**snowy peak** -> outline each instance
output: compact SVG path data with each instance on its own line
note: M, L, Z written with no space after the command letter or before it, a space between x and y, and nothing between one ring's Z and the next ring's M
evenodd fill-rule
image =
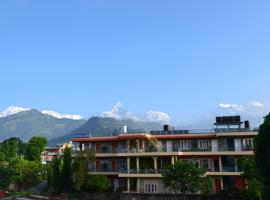
M103 117L108 117L118 119L131 119L135 121L146 121L153 122L166 123L170 123L171 119L171 118L167 113L163 112L150 110L146 114L142 115L142 116L128 111L126 110L121 102L119 102L113 106L112 110L106 111L101 113L100 116Z
M44 110L40 112L43 114L49 115L51 116L60 119L64 119L81 120L82 118L82 116L78 115L65 114L61 114L54 111ZM8 116L17 114L21 112L28 111L32 110L32 108L26 108L15 106L11 106L4 110L5 111L0 112L0 118L3 118Z
M43 109L42 113L48 115L52 116L59 119L67 119L78 120L82 119L82 116L78 115L65 114L61 114L54 111L44 110Z
M11 106L9 107L3 111L1 112L0 113L0 118L2 118L12 115L22 112L27 111L32 109L30 108L24 108L15 106Z

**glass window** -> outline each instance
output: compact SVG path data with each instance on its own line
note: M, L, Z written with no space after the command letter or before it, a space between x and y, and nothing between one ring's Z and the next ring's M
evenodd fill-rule
M208 149L210 145L210 141L208 140L198 140L198 148L201 149Z

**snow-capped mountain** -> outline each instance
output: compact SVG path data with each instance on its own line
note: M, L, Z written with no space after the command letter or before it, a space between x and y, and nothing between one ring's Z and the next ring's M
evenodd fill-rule
M5 110L0 113L0 118L2 118L7 117L7 116L16 114L22 112L27 111L32 109L30 108L24 108L15 106L11 106L5 109Z
M124 107L122 103L120 102L119 102L115 104L111 110L100 113L100 116L103 117L108 117L118 119L131 119L135 121L146 121L153 122L166 123L170 123L171 119L171 118L168 114L164 112L156 111L151 110L144 114L145 115L140 115L130 112L126 109Z
M61 114L57 112L54 111L44 110L43 109L42 113L45 114L52 116L59 119L67 119L78 120L83 119L83 117L79 115L65 114Z
M60 119L67 119L78 120L83 119L83 117L79 115L65 114L61 114L57 112L54 111L44 110L40 112L42 113ZM11 106L9 107L0 113L0 118L3 118L12 115L19 114L17 113L28 111L33 109L31 108L26 108L15 106Z

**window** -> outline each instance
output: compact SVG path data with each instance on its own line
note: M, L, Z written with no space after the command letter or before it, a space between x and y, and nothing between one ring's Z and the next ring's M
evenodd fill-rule
M253 148L253 139L251 138L245 138L247 139L243 139L243 147L246 148Z
M148 193L156 193L157 191L157 184L146 184L145 187L145 192Z
M181 140L180 142L179 149L182 150L189 150L191 147L191 141L189 140Z
M208 159L202 159L204 160L199 160L199 166L204 169L207 170L211 169L210 168L210 163Z
M210 141L208 140L198 140L198 148L201 149L208 149L210 145Z
M101 172L110 172L111 170L111 162L106 160L102 161L101 162Z

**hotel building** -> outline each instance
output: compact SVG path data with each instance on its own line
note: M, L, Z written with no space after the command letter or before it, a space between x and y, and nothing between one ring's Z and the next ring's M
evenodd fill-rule
M196 163L206 171L206 175L213 177L213 190L217 193L223 190L228 190L232 188L237 188L241 189L246 187L245 180L241 177L242 169L237 166L237 158L244 156L253 156L253 140L258 132L249 130L249 123L245 121L245 128L241 128L242 123L239 116L230 117L217 118L216 127L211 131L204 133L193 132L185 130L170 130L169 126L164 125L164 131L152 131L148 133L140 133L132 134L124 133L116 136L100 137L76 137L71 141L79 143L82 150L91 149L95 151L96 158L95 165L89 168L89 173L95 175L103 174L109 178L112 188L116 191L144 193L163 193L168 192L164 186L162 180L162 172L168 165L172 165L178 160L188 160ZM231 126L237 126L237 128L231 128Z

